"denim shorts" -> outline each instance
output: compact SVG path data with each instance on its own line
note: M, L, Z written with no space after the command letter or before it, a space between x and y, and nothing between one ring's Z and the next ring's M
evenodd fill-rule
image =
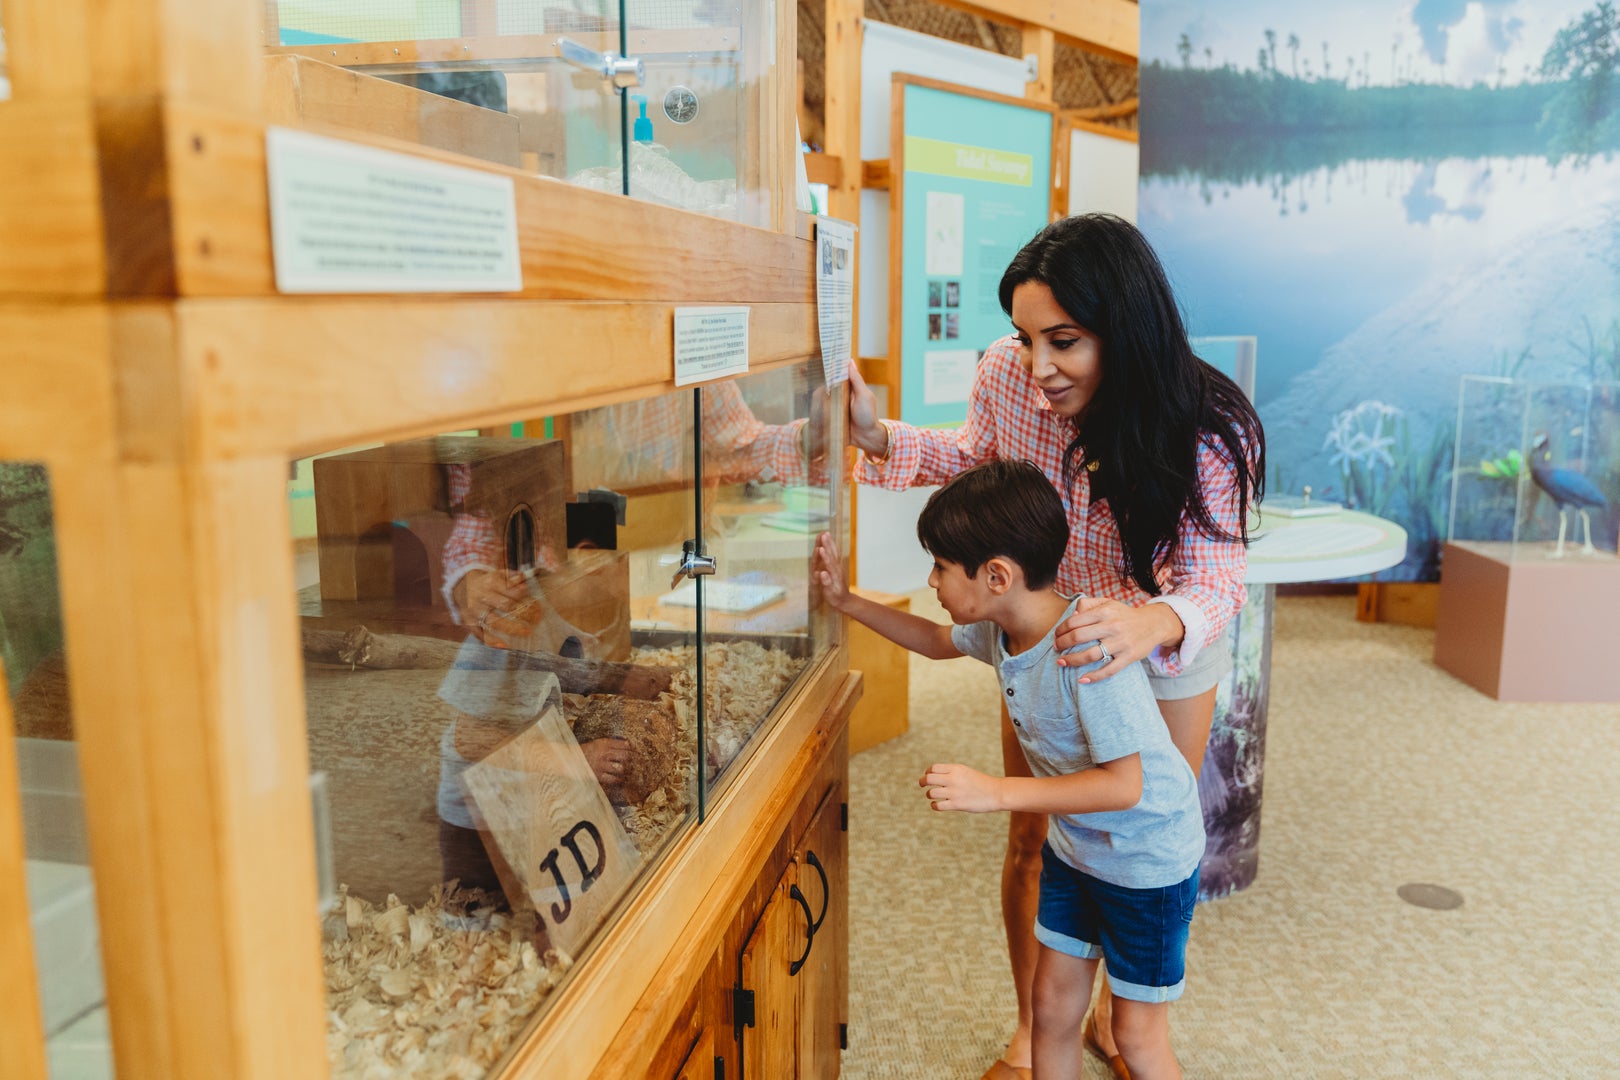
M1184 990L1186 947L1198 889L1198 870L1183 882L1163 888L1133 889L1108 883L1065 864L1048 845L1043 845L1039 900L1035 936L1041 944L1063 954L1088 959L1103 957L1113 995L1135 1001L1155 1003L1177 1000Z
M1223 632L1218 638L1202 647L1180 674L1173 676L1161 674L1143 660L1155 700L1176 700L1195 697L1214 688L1233 667L1233 658L1227 634Z

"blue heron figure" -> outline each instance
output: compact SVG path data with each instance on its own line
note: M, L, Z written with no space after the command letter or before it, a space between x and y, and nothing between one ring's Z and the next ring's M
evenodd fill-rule
M1548 435L1543 432L1536 435L1531 445L1530 472L1532 481L1551 497L1559 509L1559 533L1554 557L1563 557L1568 511L1573 509L1580 515L1584 528L1583 554L1595 554L1595 549L1591 541L1589 511L1595 508L1605 508L1609 504L1606 496L1590 479L1575 469L1552 466Z

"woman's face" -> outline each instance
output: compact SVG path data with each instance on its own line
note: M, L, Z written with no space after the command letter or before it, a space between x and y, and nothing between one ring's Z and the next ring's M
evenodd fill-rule
M1032 280L1016 286L1013 294L1012 319L1021 346L1020 361L1045 395L1053 412L1068 419L1078 416L1093 398L1102 380L1101 344L1097 336L1077 324L1058 303L1047 285Z

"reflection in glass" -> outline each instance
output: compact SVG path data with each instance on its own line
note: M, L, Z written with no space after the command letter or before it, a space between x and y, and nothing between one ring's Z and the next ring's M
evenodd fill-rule
M55 1080L112 1077L113 1069L100 958L99 929L87 843L63 637L49 477L43 467L0 462L0 653L15 721L14 737L21 794L31 927L51 1075Z
M0 3L0 101L7 101L11 96L9 56L5 31L4 5Z
M326 776L339 903L323 916L333 1067L340 1077L398 1068L426 1075L479 1075L496 1065L669 839L695 814L697 742L693 629L676 630L649 644L636 640L630 616L634 565L653 565L696 533L689 391L659 400L549 419L529 438L446 436L343 451L299 464L291 489L305 651L310 766ZM591 432L617 432L609 449L591 441Z

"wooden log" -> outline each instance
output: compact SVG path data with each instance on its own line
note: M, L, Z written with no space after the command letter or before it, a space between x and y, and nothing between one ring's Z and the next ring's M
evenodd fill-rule
M373 669L449 669L455 665L461 646L437 639L398 635L374 634L361 625L345 631L305 628L302 633L305 660ZM576 660L551 654L510 650L522 669L555 673L564 692L581 694L612 693L652 701L668 690L676 670L672 668L603 661Z

